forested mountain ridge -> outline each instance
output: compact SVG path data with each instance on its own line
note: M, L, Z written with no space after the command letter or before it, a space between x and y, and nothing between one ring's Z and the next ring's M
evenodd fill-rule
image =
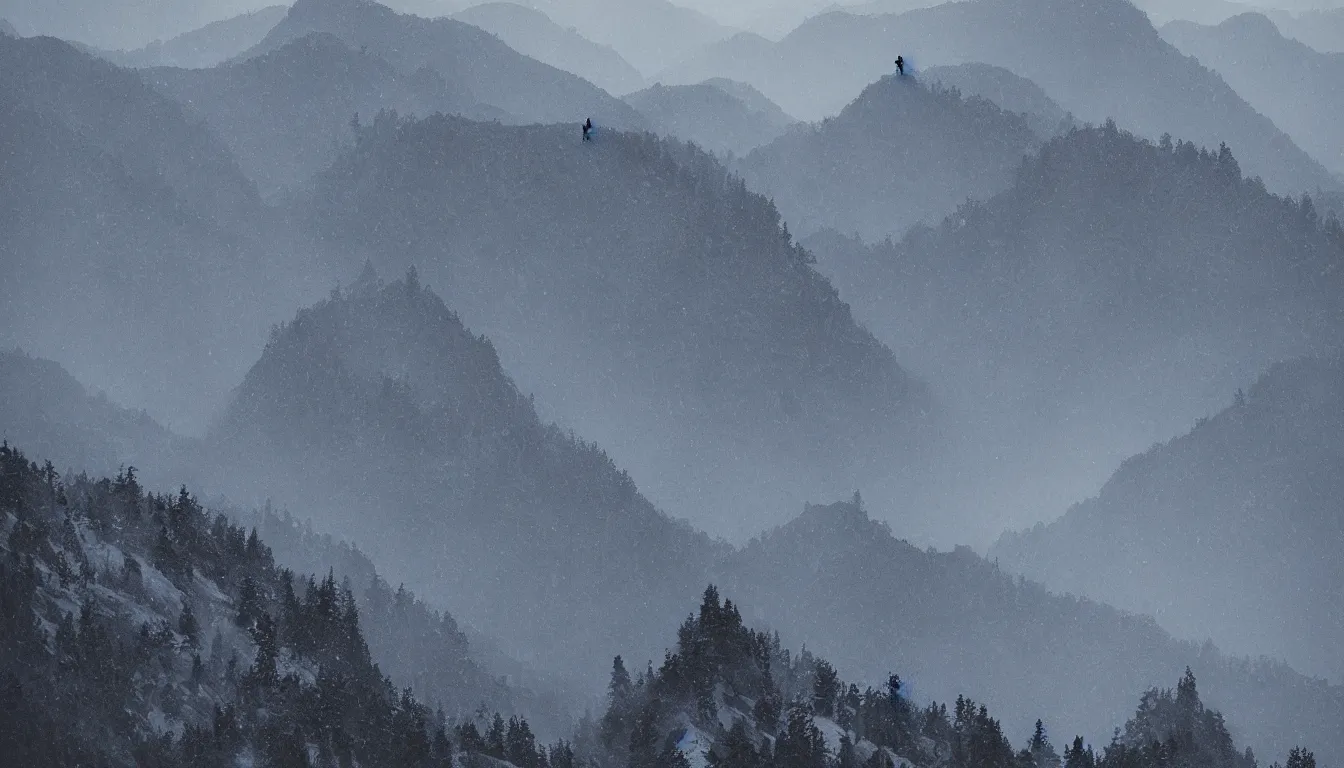
M9 114L28 113L75 133L99 153L115 158L133 178L164 184L189 214L211 223L232 221L252 213L257 202L256 191L241 175L231 154L209 131L190 123L181 107L147 87L136 73L115 66L54 38L0 38L0 90Z
M1044 141L1077 126L1077 121L1041 88L1033 82L999 66L973 62L959 65L927 67L918 74L925 83L938 83L947 88L955 88L967 97L977 96L995 104L1005 111L1024 116L1029 126Z
M315 32L330 34L354 49L368 50L407 75L428 67L456 88L465 88L475 101L527 121L580 124L587 115L607 125L638 128L643 124L636 111L580 77L524 56L490 33L469 24L449 18L429 19L398 13L371 0L297 0L283 21L260 43L244 55L248 58L267 53Z
M540 10L511 2L485 2L455 13L454 18L493 33L518 52L562 70L579 75L614 95L621 96L639 89L644 85L644 77L612 47L592 42L571 28L562 28Z
M920 82L913 77L888 76L872 84L837 116L791 132L745 157L738 166L750 187L772 198L792 227L803 237L826 227L872 240L898 236L914 223L935 223L969 198L984 199L1008 187L1021 161L1041 143L1022 117L1004 111L988 100Z
M1099 123L1109 119L1155 141L1163 132L1211 149L1224 142L1234 149L1250 174L1261 176L1272 190L1289 195L1339 189L1339 183L1265 116L1256 112L1224 80L1163 40L1144 14L1125 0L969 0L894 15L860 16L838 10L814 16L777 43L742 45L728 54L708 52L702 60L687 61L663 79L665 83L696 82L715 75L750 82L790 113L802 119L820 119L836 113L872 82L892 73L895 54L904 52L917 75L923 67L981 62L1001 66L1038 84L1047 94L1081 121Z
M810 266L811 255L795 243L775 208L701 151L672 141L605 131L588 143L569 128L489 126L441 116L412 123L386 116L365 130L358 146L326 175L310 202L313 224L325 241L373 258L380 269L403 271L413 262L472 326L496 341L509 372L534 394L542 411L608 449L660 506L719 535L747 536L799 495L846 492L899 471L896 461L922 442L932 398L854 318L833 287ZM712 510L735 508L731 521Z
M102 52L104 57L122 66L135 67L169 67L202 68L214 66L237 56L261 41L265 36L287 13L288 8L283 5L275 5L211 23L198 29L133 50Z
M368 272L352 289L304 311L277 331L208 440L223 469L217 485L235 498L254 498L258 491L367 550L396 580L404 580L480 630L496 638L517 658L549 669L584 671L593 651L617 641L643 647L660 628L668 602L694 593L698 576L720 550L706 537L658 512L601 450L544 423L501 368L492 344L466 330L456 316L413 277L385 286ZM628 606L613 618L603 606Z
M1010 574L964 547L948 552L924 551L896 538L886 524L869 518L861 501L809 507L801 516L735 552L716 574L716 582L737 596L746 621L778 631L787 645L802 645L827 657L845 676L858 681L883 681L890 672L898 670L911 696L948 700L967 690L1001 714L1006 733L1028 734L1034 718L1044 717L1057 733L1106 735L1130 705L1129 691L1146 690L1178 675L1187 666L1198 670L1205 698L1224 713L1229 730L1259 754L1285 754L1294 744L1309 743L1328 765L1344 755L1344 738L1335 725L1344 714L1344 688L1296 673L1281 662L1227 657L1213 645L1177 641L1150 619L1077 597L1052 594L1043 587ZM1062 680L1098 681L1098 685L1063 685Z
M1216 26L1206 27L1188 22L1173 22L1160 28L1163 38L1218 73L1244 98L1259 111L1269 117L1299 145L1335 174L1344 174L1344 106L1336 99L1326 97L1344 78L1344 53L1321 53L1283 35L1271 20L1258 13L1246 13L1231 18Z
M297 573L328 573L350 590L363 622L362 629L374 661L399 685L411 688L417 697L464 718L483 710L527 718L538 737L566 738L573 734L576 707L585 697L560 675L545 676L497 653L470 638L479 635L472 627L459 625L453 615L434 606L404 584L392 585L361 549L340 538L317 532L310 523L266 507L248 512L233 512L241 525L251 522L280 565ZM520 666L528 673L519 675Z
M1231 151L1206 152L1184 142L1148 142L1106 125L1071 132L1050 142L1022 167L1012 188L986 202L968 205L936 227L917 229L899 243L863 246L834 239L811 242L820 262L865 325L938 388L949 410L979 426L961 459L945 466L975 468L932 483L939 492L960 489L964 497L940 499L945 514L982 508L993 497L1008 528L1014 518L1035 520L1041 508L1062 508L1093 493L1122 459L1178 432L1217 406L1228 392L1281 358L1330 353L1344 343L1344 306L1341 290L1344 232L1334 219L1323 220L1309 199L1277 198L1255 179L1245 179ZM1024 443L1038 447L1024 454L1006 448Z
M936 765L959 768L1155 768L1174 763L1205 768L1255 768L1259 764L1251 748L1239 749L1221 713L1204 705L1193 671L1187 667L1175 688L1146 688L1135 711L1098 752L1081 736L1066 740L1062 756L1053 744L1040 716L1017 751L1006 734L1014 732L990 714L990 708L959 693L953 705L918 702L900 674L888 673L879 687L847 684L830 662L806 650L794 654L782 646L779 635L747 628L738 605L709 586L698 610L683 622L661 664L632 675L619 654L613 661L605 714L578 734L578 754L600 766L650 766L662 768L705 764L719 768L887 768ZM1296 746L1284 751L1292 768L1315 768L1315 755ZM1018 710L1037 706L1023 701Z
M263 207L255 186L243 175L227 147L211 131L194 123L177 104L148 87L139 76L50 38L0 39L0 232L0 261L6 278L0 282L0 346L17 346L59 361L81 379L95 382L120 402L151 409L156 418L179 428L211 407L224 381L235 382L270 324L277 297L283 295L287 306L307 293L310 282L325 282L305 243Z
M656 133L694 143L707 151L720 156L743 155L758 147L768 143L786 131L793 122L774 105L754 108L748 102L721 86L707 82L695 85L665 86L658 84L625 96L624 100L645 116Z
M17 445L31 446L35 453L53 461L62 471L73 468L94 473L111 473L124 466L152 467L165 463L168 456L182 451L182 441L159 425L145 412L121 408L104 395L92 396L59 364L16 351L0 351L0 438Z
M206 510L183 488L177 495L147 494L129 469L113 479L61 478L49 464L41 468L7 443L0 447L0 606L0 756L6 764L40 767L82 764L151 766L347 764L413 766L451 766L455 752L489 752L471 712L455 714L456 728L441 710L416 700L409 689L399 691L371 660L354 595L331 578L299 577L279 567L259 537ZM536 761L539 748L525 720L514 717L511 727Z
M1344 406L1344 361L1334 358L1277 364L1225 410L1201 422L1187 434L1127 460L1094 498L1077 505L1056 522L1003 536L991 552L1006 567L1049 585L1152 614L1173 633L1195 639L1207 636L1235 651L1283 658L1300 670L1339 681L1344 669L1333 649L1344 640L1344 571L1337 553L1344 542L1344 519L1339 510L1344 449L1338 438ZM1237 564L1256 563L1253 577L1237 574Z
M267 193L306 188L314 176L354 143L351 121L386 109L425 116L441 112L493 118L506 116L477 104L463 83L450 82L429 67L405 74L366 50L355 50L332 35L314 32L260 56L207 69L151 69L142 74L154 88L185 105L227 143L249 176Z

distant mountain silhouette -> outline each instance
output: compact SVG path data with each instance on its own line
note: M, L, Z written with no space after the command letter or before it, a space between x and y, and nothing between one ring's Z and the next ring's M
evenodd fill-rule
M147 413L123 408L108 400L105 395L93 396L60 365L16 350L0 352L0 438L12 444L28 446L45 460L51 460L61 472L71 469L93 473L115 473L125 466L134 466L144 471L172 472L167 466L182 441L157 424ZM174 482L171 474L156 475L166 486Z
M1037 711L1012 706L1026 700L1055 715L1063 732L1104 733L1130 706L1126 691L1160 684L1188 664L1199 670L1208 700L1223 708L1231 726L1261 754L1280 754L1291 744L1309 743L1326 760L1343 753L1336 725L1344 711L1344 689L1313 683L1280 664L1231 660L1209 646L1177 643L1153 622L1017 580L965 549L944 553L924 552L896 539L854 503L810 508L800 517L734 552L659 514L600 450L543 424L499 366L492 344L471 332L413 275L387 286L367 272L348 290L305 311L279 329L212 436L229 489L258 489L358 541L394 577L441 596L455 615L501 637L511 652L553 668L597 670L616 650L636 658L657 652L708 573L750 608L749 621L779 630L789 643L805 642L859 680L880 680L897 668L921 700L971 688L1011 716L1010 728L1024 732ZM1106 686L1059 685L1059 678L1107 680Z
M1223 80L1162 40L1145 15L1126 0L967 0L898 15L866 16L836 12L814 17L773 46L740 46L730 53L706 52L660 79L667 83L698 82L716 75L750 82L792 115L815 120L836 113L869 83L894 70L893 59L903 53L917 75L925 67L978 61L1001 66L1038 84L1051 97L1082 120L1099 123L1113 117L1121 126L1156 140L1163 132L1213 148L1224 141L1235 150L1249 174L1262 176L1273 191L1292 193L1338 188L1335 180L1265 117L1255 112Z
M764 92L782 93L782 88L769 88L774 74L787 67L774 41L753 32L738 32L726 38L711 41L689 52L684 58L672 63L650 78L666 84L693 84L717 77L748 83Z
M1119 460L1181 431L1257 372L1279 359L1335 351L1344 342L1343 235L1337 223L1323 224L1310 202L1274 197L1259 182L1242 178L1232 153L1208 154L1189 144L1146 143L1109 125L1057 137L1023 167L1014 186L985 203L968 205L935 228L918 228L897 244L865 247L833 238L808 241L818 254L819 268L831 277L864 323L908 365L930 379L967 435L966 457L946 463L951 477L930 481L937 495L919 531L946 530L951 519L981 520L990 498L1006 526L1020 526L1095 492Z
M539 10L510 2L489 2L471 7L454 15L457 20L479 27L497 36L516 51L562 70L579 75L611 93L618 95L630 93L643 87L645 78L610 46L594 43L574 30L561 27Z
M1190 0L1178 4L1156 0L1137 0L1134 4L1148 15L1154 24L1159 26L1175 21L1186 21L1202 24L1218 24L1232 17L1254 10L1259 6L1230 0Z
M612 47L645 75L651 75L684 58L702 46L729 36L735 31L701 13L665 0L518 0L524 4L540 10L562 26L574 28L588 39Z
M1317 51L1328 53L1344 53L1344 8L1334 8L1291 13L1276 11L1266 11L1286 36L1293 38L1310 46Z
M1300 146L1333 172L1344 173L1344 101L1330 96L1344 80L1344 53L1319 53L1306 45L1283 36L1273 22L1264 15L1249 13L1231 18L1214 27L1204 27L1188 22L1172 22L1161 29L1164 39L1217 72L1258 111L1272 119Z
M309 251L298 241L276 235L275 222L225 146L210 131L194 123L177 104L148 87L138 76L51 38L0 39L0 232L0 260L6 278L0 284L0 345L17 346L58 361L82 380L92 381L122 403L151 409L156 418L175 427L199 415L246 366L238 351L259 344L274 318L265 305L277 295L304 295L303 282L315 280L323 291L330 285L312 263L294 267Z
M771 120L778 123L793 123L798 121L783 111L780 107L755 88L749 84L724 78L710 78L703 83L716 87L742 101L751 111L762 113Z
M19 37L18 33L12 25L6 20L0 17L0 36L7 36L13 38Z
M658 85L626 96L624 100L647 118L657 133L690 141L713 153L743 155L755 148L768 143L786 131L792 123L778 108L754 109L741 99L719 86L707 83L697 85L669 86Z
M407 75L429 67L455 88L464 89L474 100L526 121L580 123L589 116L605 125L635 127L642 125L637 112L584 79L522 55L493 35L477 27L448 18L430 19L400 14L371 0L298 0L281 23L261 43L245 55L250 58L274 51L291 42L317 32L330 34L355 49L377 55Z
M228 143L246 172L267 194L308 184L313 174L327 167L337 154L353 145L354 135L349 123L357 113L369 119L383 108L423 116L443 112L483 116L491 114L474 103L468 91L427 68L406 75L372 53L353 50L334 36L318 33L297 40L262 56L208 69L153 69L143 75L152 86L187 106Z
M746 623L778 630L785 644L802 644L831 660L844 675L862 681L880 681L899 670L905 693L916 701L954 699L959 692L971 690L994 711L1003 713L1004 730L1011 734L1029 734L1037 712L1048 713L1055 733L1092 734L1099 740L1127 717L1133 700L1122 692L1164 685L1188 665L1197 671L1205 702L1222 709L1230 729L1259 755L1283 755L1295 743L1311 743L1321 761L1334 761L1344 754L1344 737L1336 727L1344 712L1344 687L1322 684L1273 661L1248 661L1224 655L1212 645L1178 642L1149 619L1076 597L1053 594L1037 584L1013 576L961 546L952 552L924 551L896 538L886 524L872 520L859 505L845 503L809 507L800 517L764 535L733 555L716 581L741 607Z
M496 339L506 363L547 414L606 446L661 506L705 524L715 534L743 536L760 529L789 498L823 487L833 494L852 490L859 478L887 476L905 469L897 459L916 443L930 398L883 347L852 321L847 308L782 227L778 212L700 150L651 137L603 131L589 144L572 127L509 127L439 117L408 124L387 119L367 129L357 148L327 175L312 197L314 225L335 251L369 255L385 270L417 265L472 325Z
M803 236L827 227L873 240L899 235L917 222L935 223L969 198L985 199L1009 186L1024 156L1035 149L1040 142L1021 116L1006 113L989 101L922 84L912 76L885 78L869 87L837 117L793 131L744 158L739 167L750 187L776 201L788 222Z
M920 73L920 79L927 83L937 83L948 88L955 88L966 97L977 96L995 104L1005 111L1022 115L1035 133L1045 140L1076 126L1076 121L1036 84L1001 67L979 63L968 63L954 66L938 66L927 68Z
M541 421L529 401L502 370L491 342L468 331L451 311L413 276L385 286L368 270L348 292L304 310L277 331L208 439L222 461L219 482L235 499L262 493L361 546L396 580L406 580L442 600L453 613L499 639L523 658L560 671L604 666L613 643L656 654L662 631L671 631L678 617L665 609L693 598L716 548L708 538L658 512L601 450Z
M1336 358L1276 365L1229 408L1202 422L1190 433L1126 461L1096 497L1077 505L1056 522L1002 537L991 553L1007 567L1049 585L1155 615L1161 624L1180 636L1214 641L1238 652L1284 658L1300 670L1337 681L1344 679L1344 662L1335 651L1344 640L1344 518L1339 514L1344 462L1344 362Z
M119 65L134 67L169 67L198 68L211 67L237 56L258 43L282 20L288 11L288 6L277 5L209 24L201 28L164 41L157 41L136 50L108 52L103 55Z
M52 36L109 51L140 49L159 41L190 36L193 30L199 30L247 10L255 11L263 6L262 2L201 3L196 0L156 0L152 3L124 0L6 0L2 13L19 28L34 36Z

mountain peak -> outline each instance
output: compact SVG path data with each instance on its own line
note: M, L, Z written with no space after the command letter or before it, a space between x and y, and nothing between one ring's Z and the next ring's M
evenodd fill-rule
M1235 34L1246 35L1252 35L1260 39L1282 39L1283 35L1273 21L1264 14L1257 12L1246 12L1229 18L1217 26L1231 31Z
M372 14L377 14L382 17L399 15L390 8L372 0L296 0L290 9L289 16L291 20L332 19L346 22L360 18L365 18Z

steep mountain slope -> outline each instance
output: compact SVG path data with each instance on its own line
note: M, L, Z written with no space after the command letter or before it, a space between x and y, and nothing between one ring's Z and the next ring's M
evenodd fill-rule
M6 20L0 17L0 36L15 38L19 37L17 30Z
M887 77L869 87L838 116L806 129L795 130L744 158L739 167L750 187L774 200L791 226L803 236L827 227L873 240L899 235L916 222L936 222L969 198L984 199L1008 187L1024 156L1040 143L1023 118L1005 112L988 101L922 85L912 77Z
M332 35L352 47L377 55L407 75L429 67L455 88L464 88L473 100L527 121L580 123L586 115L611 126L638 127L642 122L633 109L581 78L517 53L497 37L475 26L451 19L427 19L397 13L370 0L298 0L281 23L246 55L251 58L273 51L315 32Z
M1198 670L1205 699L1223 711L1229 729L1260 755L1281 755L1297 744L1311 744L1327 763L1344 754L1344 741L1335 725L1344 713L1344 688L1303 677L1279 663L1228 658L1212 647L1177 642L1150 620L1073 597L1052 595L1036 584L1012 577L965 548L945 553L923 551L893 537L887 525L871 520L859 505L851 503L809 507L800 518L763 536L736 554L718 581L738 598L745 620L777 629L786 644L804 643L851 679L879 681L898 671L912 697L947 701L967 690L1004 716L1005 733L1028 735L1033 719L1046 718L1055 734L1095 734L1099 741L1124 719L1132 691L1146 690L1178 676L1186 666Z
M418 697L460 716L485 708L527 717L538 735L553 739L571 736L581 699L573 689L560 690L548 683L560 675L541 679L534 673L526 678L516 673L517 663L503 658L469 638L472 628L460 626L452 614L438 610L403 584L393 587L359 548L328 534L318 534L307 521L301 523L287 513L281 515L267 508L232 515L239 523L255 529L281 565L296 573L328 573L350 590L364 624L363 629L372 657L386 674L399 684L410 687Z
M105 50L125 50L141 48L157 40L168 40L204 27L225 18L264 7L264 0L227 0L217 3L202 3L195 0L158 0L151 4L130 0L65 0L55 3L44 0L7 0L0 11L26 34L57 37Z
M1186 143L1153 145L1109 126L1070 133L1053 141L1023 167L1013 187L985 204L969 205L936 228L915 230L899 244L864 247L834 239L809 243L859 318L942 393L967 442L951 478L929 479L932 488L953 491L938 498L941 526L916 515L909 529L922 535L957 519L983 520L983 508L992 504L1005 528L1030 525L1044 509L1060 509L1095 492L1120 460L1176 433L1221 404L1228 393L1276 360L1337 350L1344 339L1344 312L1340 289L1344 236L1336 222L1323 225L1309 202L1274 197L1259 182L1243 180L1231 153L1207 154Z
M783 124L792 124L797 120L786 113L777 105L749 84L724 78L710 78L703 83L716 87L743 102L751 111L761 113L773 122Z
M1223 141L1234 148L1249 173L1261 176L1273 190L1298 194L1337 186L1329 174L1218 77L1162 40L1144 14L1125 0L968 0L886 17L830 13L811 19L767 51L767 57L736 56L727 61L690 62L677 73L695 83L713 75L748 81L789 112L803 119L818 119L835 113L872 81L891 72L896 53L909 57L917 73L928 66L976 61L1002 66L1034 82L1079 120L1100 122L1112 117L1123 126L1154 139L1165 132L1212 148ZM687 80L663 78L669 83Z
M644 75L655 73L680 60L702 46L729 36L735 32L704 14L665 0L521 0L524 4L538 9L563 26L575 28L588 39L613 48Z
M1319 53L1305 45L1282 35L1271 20L1260 14L1250 13L1233 17L1214 27L1205 27L1188 22L1172 22L1161 29L1164 39L1217 72L1244 98L1261 113L1269 117L1299 145L1334 173L1344 173L1344 103L1330 96L1344 80L1344 53Z
M660 514L600 450L545 424L501 369L491 343L468 332L441 301L412 278L383 287L368 273L350 292L303 311L278 331L209 439L223 468L216 483L234 499L265 495L351 540L394 569L388 575L418 586L429 598L505 644L518 658L550 669L594 671L613 642L656 652L670 602L695 594L699 575L718 549L705 537Z
M485 116L466 91L427 68L405 75L377 56L354 50L330 35L314 34L252 59L204 70L156 69L143 74L152 87L186 105L228 143L247 174L268 194L304 185L355 140L349 123L356 114L370 117L383 109L424 116L441 112Z
M623 99L647 118L656 133L693 142L707 151L721 155L732 154L741 155L768 143L786 131L792 122L778 110L754 109L741 99L715 84L705 84L667 87L660 84L627 96Z
M1269 15L1284 34L1308 45L1318 51L1328 53L1344 53L1344 7L1331 9L1312 10L1295 13L1268 11Z
M60 362L82 380L94 382L120 402L148 409L172 427L189 422L242 373L275 316L268 305L277 295L308 295L302 284L310 279L329 287L314 264L290 268L308 252L300 240L272 238L274 223L226 147L209 131L191 121L177 104L152 90L135 75L50 38L0 39L0 232L0 260L6 279L0 282L0 346L18 346Z
M1096 497L1078 505L1056 522L1002 538L992 552L1005 566L1050 585L1150 613L1173 632L1191 638L1209 637L1239 652L1283 657L1297 668L1336 680L1344 679L1344 665L1335 650L1344 640L1344 568L1338 554L1344 543L1344 520L1339 507L1344 449L1339 440L1344 402L1344 361L1304 360L1275 367L1230 408L1200 423L1192 432L1126 461ZM1237 569L1254 562L1253 574Z
M968 63L954 66L937 66L924 69L919 75L925 83L936 83L948 88L954 88L967 96L977 96L995 104L1005 111L1022 115L1036 134L1045 139L1064 132L1077 122L1036 84L1001 67L979 63Z
M810 255L793 243L775 210L700 150L650 137L604 132L587 144L565 127L489 127L448 116L410 123L385 120L366 130L358 148L328 174L312 199L314 222L328 242L350 254L369 254L385 270L417 265L473 326L497 340L506 365L547 414L607 448L659 505L720 535L746 537L771 520L792 500L815 492L845 493L901 472L912 447L920 445L928 395L853 318L829 284L809 266Z
M139 766L340 764L450 766L456 744L464 754L476 747L446 721L443 706L459 702L453 719L470 724L470 710L460 704L479 693L460 685L434 691L447 696L436 711L399 688L373 662L360 625L366 623L354 594L331 578L299 577L278 567L267 545L223 516L214 517L183 489L175 496L145 493L132 474L94 480L81 476L67 482L7 445L0 447L0 542L0 573L0 681L0 757L7 765L50 766L85 764ZM424 651L444 662L458 652L448 639L423 632ZM521 732L525 721L514 719L514 730Z
M643 76L610 46L594 43L573 30L561 27L539 10L510 2L489 2L469 8L454 15L457 20L479 27L497 36L517 52L562 70L577 74L613 94L627 94L644 86Z
M165 41L156 41L142 48L129 51L108 52L106 56L119 65L134 67L166 67L203 68L215 66L242 53L259 43L284 17L288 11L288 6L277 5L250 12L231 18L215 22Z
M1231 17L1255 10L1260 4L1250 4L1228 0L1194 0L1184 3L1176 4L1154 0L1139 0L1134 4L1146 13L1155 25L1163 25L1175 21L1186 21L1206 25L1219 24Z
M19 351L0 352L0 437L16 445L31 446L35 454L52 461L60 468L110 474L125 466L152 467L163 464L181 442L155 422L147 413L121 408L103 396L90 396L80 384L57 363L33 357Z
M711 41L688 53L686 57L658 71L652 79L667 84L694 84L715 77L721 77L751 84L764 92L771 92L764 84L770 81L771 74L785 66L774 41L753 32L740 32L723 39Z

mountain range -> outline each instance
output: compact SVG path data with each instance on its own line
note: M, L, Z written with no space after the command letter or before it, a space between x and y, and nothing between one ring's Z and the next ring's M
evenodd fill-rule
M454 18L493 33L518 52L559 69L579 75L612 94L623 95L639 90L644 84L644 77L610 46L594 43L572 29L561 27L539 10L510 2L491 2L473 6L454 14Z
M625 96L624 100L646 117L658 134L692 142L709 152L719 155L745 155L753 149L769 143L788 130L796 122L751 86L730 81L708 81L698 85L664 86L660 84Z
M474 101L526 121L581 123L586 115L614 127L640 127L643 122L635 111L596 86L576 76L520 54L497 37L477 27L449 18L428 19L396 12L370 0L298 0L286 16L260 43L244 55L251 59L314 33L329 34L348 46L381 58L407 76L427 67L456 89L463 89Z
M895 56L903 53L915 75L928 66L982 62L1003 67L1035 83L1079 120L1098 123L1113 117L1121 126L1153 139L1165 132L1210 148L1224 142L1234 148L1249 174L1261 176L1272 190L1296 194L1336 188L1337 182L1265 116L1258 114L1225 81L1164 42L1146 16L1126 0L970 0L894 15L868 16L834 12L812 18L777 43L738 36L658 76L665 83L697 82L715 75L750 82L787 111L802 119L819 119L837 112L871 82L892 72Z
M1213 637L1239 653L1282 657L1298 669L1336 681L1344 677L1344 667L1331 649L1344 634L1340 597L1344 592L1344 572L1335 553L1344 539L1344 522L1338 512L1338 468L1344 459L1337 438L1344 387L1344 362L1334 358L1301 360L1276 366L1224 410L1200 422L1193 431L1127 460L1096 496L1077 505L1058 521L1004 536L990 552L1003 566L1058 589L1063 589L1151 615L1178 635L1194 639ZM1238 566L1255 563L1253 579L1236 574ZM1104 548L1087 543L1106 541Z
M1120 460L1179 433L1277 360L1306 355L1327 356L1339 351L1344 328L1336 285L1343 238L1334 219L1323 220L1309 200L1274 197L1258 180L1244 178L1230 149L1211 153L1184 142L1141 140L1111 125L1074 131L1052 140L1019 171L1011 187L987 201L968 204L935 227L917 228L900 241L866 246L830 235L809 239L819 265L852 304L856 316L944 398L950 422L961 425L969 454L942 463L951 476L929 476L938 495L911 514L910 533L944 527L949 519L982 519L985 505L993 505L1004 528L1036 521L1042 509L1059 509L1096 492Z
M415 265L472 327L494 339L504 363L545 414L604 446L658 504L720 535L743 538L773 520L788 498L819 491L843 495L864 482L900 481L900 457L925 441L935 405L922 384L899 366L892 354L856 323L832 287L809 265L810 255L793 241L776 209L698 148L647 136L602 132L589 144L563 126L507 127L442 116L420 121L383 120L367 128L355 149L323 177L303 212L322 241L395 274ZM532 225L515 226L520 215Z
M259 43L287 14L288 6L276 5L214 22L164 41L155 41L143 47L128 51L109 51L102 54L119 65L131 67L178 67L191 69L212 67L235 57Z
M148 87L139 76L50 38L0 38L0 227L0 260L7 276L0 286L0 343L61 360L79 377L97 381L114 399L148 409L177 426L204 421L203 414L246 369L276 316L271 308L308 293L312 281L329 288L301 237L277 221L222 140L190 118L184 108Z
M791 226L803 237L827 228L873 240L899 236L916 223L935 224L969 198L984 199L1007 188L1023 158L1034 150L1041 141L1022 117L1004 111L990 101L924 85L911 77L890 76L871 85L836 117L792 132L749 154L738 166L750 187L774 200Z
M1335 174L1344 174L1344 107L1336 100L1321 97L1344 78L1344 53L1320 53L1282 34L1271 20L1262 14L1248 13L1233 17L1216 26L1205 27L1188 22L1173 22L1161 28L1163 38L1221 75L1248 103L1271 119L1300 146Z

